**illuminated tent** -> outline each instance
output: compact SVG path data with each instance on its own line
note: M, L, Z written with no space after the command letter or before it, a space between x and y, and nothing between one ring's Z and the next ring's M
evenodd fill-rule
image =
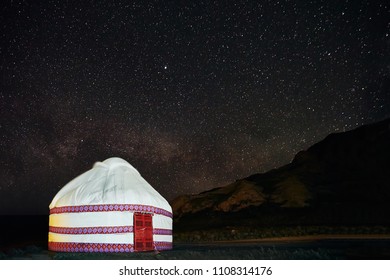
M140 174L136 169L123 159L117 158L110 158L102 162L96 162L92 169L82 174L63 187L54 198L50 205L48 249L53 251L74 252L125 252L159 250L168 250L172 248L172 210L169 204Z

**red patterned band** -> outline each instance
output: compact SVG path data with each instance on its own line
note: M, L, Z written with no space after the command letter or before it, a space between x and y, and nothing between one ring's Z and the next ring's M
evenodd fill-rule
M153 234L156 235L172 235L172 230L170 229L164 229L158 228L154 228L153 230Z
M135 251L132 244L121 244L99 243L81 243L59 242L48 242L48 249L52 251L65 252L108 252L112 253L131 252ZM155 250L168 250L172 249L172 242L154 242L154 246Z
M134 252L133 244L118 244L96 243L83 243L63 242L48 242L48 249L52 251L65 252L113 252L111 253L120 252Z
M154 246L155 250L162 250L160 251L166 250L170 250L174 247L173 246L172 242L154 242Z
M59 227L49 226L49 232L60 234L106 234L129 233L133 233L133 226L118 226L96 227ZM153 230L153 234L156 235L172 235L172 230L168 229L154 228Z
M133 226L119 226L97 227L59 227L49 226L49 232L60 234L106 234L127 233L132 233L133 231Z
M172 213L164 209L152 206L145 205L127 204L101 204L97 205L91 205L69 206L57 207L50 209L50 214L74 213L85 212L109 212L116 211L125 212L123 211L138 212L136 211L158 214L163 215L172 218Z

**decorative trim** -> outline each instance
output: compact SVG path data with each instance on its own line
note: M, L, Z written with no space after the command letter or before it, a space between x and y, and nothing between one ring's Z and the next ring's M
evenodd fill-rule
M154 242L154 246L155 250L171 250L173 246L172 242Z
M65 252L108 252L112 253L131 252L135 251L132 244L121 244L99 243L83 243L63 242L48 242L48 249L52 251Z
M103 227L105 226L97 227L61 227L49 226L49 232L60 234L74 234L78 235L87 234L113 234L130 233L134 232L133 226L109 226ZM153 235L172 235L172 230L159 228L153 228Z
M49 232L60 234L107 234L128 233L132 233L133 231L133 226L123 226L91 227L59 227L49 226Z
M126 211L135 212L139 211L141 212L145 212L163 215L171 218L173 217L172 213L164 209L152 206L147 205L127 204L100 204L98 205L89 205L71 206L67 206L57 207L50 209L50 214L74 213L87 212L107 212L118 211L122 212Z
M134 248L132 244L122 244L100 243L84 243L62 242L48 242L48 249L52 251L63 252L85 252L90 253L94 252L117 253L134 252ZM172 242L154 242L154 246L155 250L168 250L172 249Z
M154 228L153 231L153 235L172 235L172 230L170 229Z

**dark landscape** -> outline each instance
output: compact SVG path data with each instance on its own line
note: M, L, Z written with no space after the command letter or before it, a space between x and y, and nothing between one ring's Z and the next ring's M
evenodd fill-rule
M176 231L230 227L298 226L317 226L346 227L364 226L368 228L378 226L390 226L388 215L390 208L390 118L380 122L360 127L350 131L329 135L323 140L304 151L299 152L293 159L291 163L274 170L261 174L256 174L237 181L225 187L214 189L194 195L181 196L172 201L175 217Z
M176 198L172 203L174 211L174 247L172 251L138 253L128 254L121 253L105 254L68 253L48 252L47 247L48 216L19 216L15 215L1 216L2 228L0 242L0 259L390 259L390 221L387 216L390 211L390 169L390 118L377 123L361 127L351 131L330 135L305 151L299 152L290 164L263 174L255 174L224 187L214 189L195 195L187 195Z
M362 235L354 236L355 234L316 236L281 238L265 238L254 240L226 240L222 242L201 240L190 242L180 242L181 237L176 235L173 250L169 251L134 253L66 253L47 251L47 229L48 216L2 216L1 221L6 227L1 231L0 260L82 260L86 259L95 260L105 259L114 260L166 260L181 259L185 260L220 259L245 259L249 260L264 259L273 260L300 260L369 259L390 259L390 235L384 233L386 228L375 228L377 234ZM278 228L273 228L274 234L278 231ZM349 229L344 228L344 233ZM200 233L194 233L195 236Z

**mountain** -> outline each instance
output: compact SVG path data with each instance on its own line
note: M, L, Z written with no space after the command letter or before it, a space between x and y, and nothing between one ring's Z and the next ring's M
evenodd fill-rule
M265 173L255 174L224 187L217 188L194 195L185 195L178 197L171 202L175 218L175 225L178 230L182 229L258 225L389 225L390 201L390 118L380 122L363 126L347 132L330 134L323 140L304 151L299 152L289 164Z

